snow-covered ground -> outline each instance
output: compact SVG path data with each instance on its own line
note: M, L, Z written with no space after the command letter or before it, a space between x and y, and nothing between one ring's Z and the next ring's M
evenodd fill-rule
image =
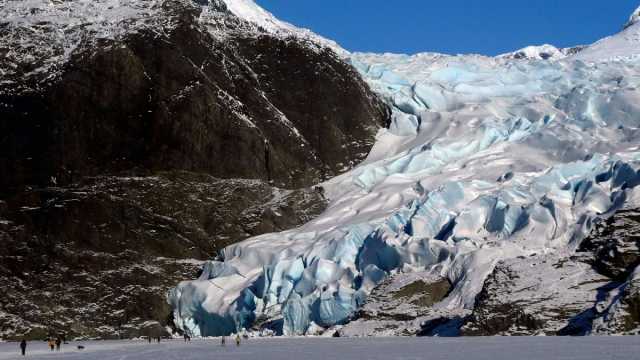
M278 360L292 358L309 360L318 359L381 359L478 360L538 360L542 359L585 360L595 359L600 360L635 359L640 352L640 341L634 337L606 337L586 338L564 337L489 337L485 338L349 338L269 338L245 340L240 348L234 345L220 346L218 340L195 340L190 343L175 341L149 344L145 342L115 341L73 343L65 347L61 353L47 351L44 342L30 344L27 359L99 359L112 360L133 359L137 360L208 359L251 359ZM18 359L18 343L0 343L0 359ZM85 350L76 350L77 343L85 346Z

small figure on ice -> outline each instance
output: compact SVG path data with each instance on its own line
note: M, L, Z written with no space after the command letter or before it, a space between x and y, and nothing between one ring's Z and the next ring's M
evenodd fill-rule
M59 336L55 341L56 351L60 351L62 340Z
M26 339L23 339L20 343L20 347L22 356L25 356L26 354L26 350L27 344Z
M237 334L236 337L236 344L239 348L240 345L241 339L239 334Z
M191 338L185 331L184 336L184 341L187 342L189 341L190 343L191 339Z
M49 338L48 341L48 345L50 349L50 351L54 351L55 347L55 340L54 342L53 338Z
M221 346L223 346L223 348L226 344L226 338L227 337L223 336L221 338Z

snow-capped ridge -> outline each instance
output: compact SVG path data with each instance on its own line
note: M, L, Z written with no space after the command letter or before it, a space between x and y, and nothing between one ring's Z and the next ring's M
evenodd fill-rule
M239 18L251 23L257 26L261 29L271 34L285 36L292 36L311 41L326 47L330 48L340 55L345 56L349 53L341 47L334 41L325 38L316 34L312 30L297 27L289 23L280 20L271 13L255 3L253 0L212 0L211 6L217 4L218 9L223 3L228 11Z
M625 29L637 23L640 19L640 5L630 16L628 21L624 26Z
M499 58L517 59L542 60L556 60L561 59L566 57L566 53L564 49L560 49L552 45L548 44L545 44L537 46L528 46L524 48L517 50L513 52L503 54L496 56Z
M614 61L632 58L636 57L640 55L640 7L638 7L632 14L621 32L602 39L586 47L581 51L574 55L569 57L570 60L578 60L592 63Z
M6 2L0 8L3 29L0 33L0 39L9 49L0 60L0 82L6 84L14 76L37 77L41 83L61 75L63 65L77 51L94 46L97 41L121 39L126 36L149 30L159 34L170 32L179 21L174 15L185 10L191 15L200 13L200 24L208 29L217 39L222 39L230 30L224 26L226 16L234 16L243 23L237 28L249 36L264 33L283 38L293 37L306 42L319 49L330 48L340 56L346 57L349 53L333 41L324 38L307 29L303 29L279 20L251 0L79 0L69 1L26 0ZM28 73L19 75L17 70L23 67L31 69Z
M570 60L578 60L592 63L614 61L628 59L636 57L640 54L640 23L637 22L625 28L622 32L615 35L607 37L593 44L586 47L574 55L567 58Z

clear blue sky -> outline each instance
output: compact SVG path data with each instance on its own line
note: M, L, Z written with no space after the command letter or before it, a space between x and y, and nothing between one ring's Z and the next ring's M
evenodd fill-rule
M560 47L591 43L605 36L618 32L636 7L640 4L640 0L392 0L255 0L281 19L312 30L339 43L348 50L355 51L410 53L429 51L448 53L475 53L494 55L518 49L528 45L547 43Z

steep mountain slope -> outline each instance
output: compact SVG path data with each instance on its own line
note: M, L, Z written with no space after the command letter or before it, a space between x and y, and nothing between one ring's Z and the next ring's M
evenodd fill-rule
M3 122L2 133L17 134L1 143L5 155L0 162L1 172L15 175L3 177L2 188L32 184L46 185L53 176L58 184L70 183L79 176L133 169L180 169L205 172L221 177L242 177L262 179L286 187L309 186L349 168L365 157L378 126L384 125L386 110L368 91L352 68L343 63L331 50L310 42L272 36L255 30L254 26L214 7L204 7L182 1L136 2L118 6L109 2L66 2L52 6L36 1L33 10L20 1L3 8L3 42L6 54L3 58L4 80L0 89ZM40 42L52 42L50 47L39 46ZM118 14L101 14L102 9ZM320 146L320 137L329 143ZM112 22L104 24L103 15Z
M624 30L620 33L603 39L593 44L577 54L573 57L574 59L589 62L599 62L605 60L610 61L619 60L624 61L632 57L638 57L637 47L640 40L640 29L637 24L638 16L638 10L636 10L626 25Z
M310 32L273 20L272 27L247 21L245 10L256 6L250 1L139 0L134 1L94 0L62 1L29 0L9 2L0 7L0 202L0 263L1 291L6 295L0 302L0 337L39 336L66 330L70 335L103 337L134 336L166 324L170 312L165 300L167 290L179 280L196 276L202 262L227 245L265 232L282 231L310 220L327 206L322 192L309 187L351 168L367 156L377 131L388 122L388 108L369 89L357 72L336 53L344 50Z
M322 195L313 189L279 190L257 180L216 179L208 175L180 172L169 172L150 177L109 177L83 178L82 182L69 186L25 191L2 203L0 214L0 260L0 281L4 295L0 300L0 333L3 337L24 334L31 338L45 337L49 331L67 331L70 335L109 338L146 336L145 329L151 321L166 322L170 312L165 300L167 290L182 279L196 276L200 271L204 260L214 256L216 250L252 235L287 229L310 220L326 206Z
M640 29L636 23L620 33L557 61L432 54L404 55L351 54L350 61L393 109L390 128L381 130L367 160L351 171L321 184L330 201L327 211L298 229L256 237L226 248L198 280L183 282L171 292L170 300L177 326L194 335L218 335L249 328L288 335L309 333L374 334L532 333L537 332L582 334L607 331L608 323L589 316L604 299L611 299L607 308L635 309L635 262L624 271L629 280L620 286L603 286L614 280L598 270L596 258L607 252L596 251L589 255L575 255L588 236L598 236L596 227L622 210L640 208L640 123L638 119L640 75L640 43L630 36ZM414 305L389 312L394 303L386 292L396 292ZM444 279L451 287L442 298L433 286ZM620 311L629 314L626 330L637 326L633 310ZM410 281L406 278L413 273L425 278ZM435 299L435 303L419 303L421 298Z

